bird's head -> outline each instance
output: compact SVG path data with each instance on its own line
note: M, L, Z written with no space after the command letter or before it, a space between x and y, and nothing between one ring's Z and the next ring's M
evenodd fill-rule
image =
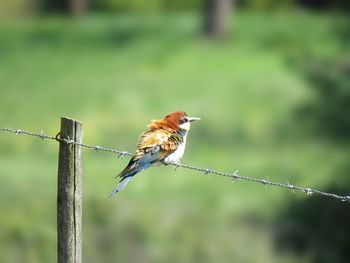
M172 112L174 113L167 114L164 119L169 122L173 122L176 124L177 128L177 129L181 129L187 131L189 131L191 122L192 122L196 120L200 120L200 118L194 117L188 117L186 113L184 112Z
M180 129L182 130L189 131L191 122L195 121L196 120L200 120L200 118L194 117L188 117L186 113L178 111L179 112L173 112L168 114L161 120L153 120L151 124L148 127L152 129L159 128L161 127L170 129L175 130L175 131Z

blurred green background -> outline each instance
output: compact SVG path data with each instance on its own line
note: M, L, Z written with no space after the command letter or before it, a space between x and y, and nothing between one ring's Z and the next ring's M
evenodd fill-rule
M237 1L228 8L217 8L223 0L209 1L123 0L85 1L3 0L0 5L0 127L18 128L55 135L59 130L60 116L68 116L84 122L84 143L134 151L137 138L151 119L160 118L170 112L180 110L203 119L192 126L183 163L212 168L228 172L238 169L241 175L300 185L343 194L350 193L349 162L350 105L349 4L345 1L272 1ZM192 171L163 166L149 169L138 175L123 192L110 199L108 195L116 183L114 176L128 163L112 154L83 150L83 262L349 262L350 207L348 203L317 196L312 197L275 188L241 182L232 183L227 178L209 177ZM56 258L56 193L58 144L54 142L2 133L0 139L0 262L54 262Z

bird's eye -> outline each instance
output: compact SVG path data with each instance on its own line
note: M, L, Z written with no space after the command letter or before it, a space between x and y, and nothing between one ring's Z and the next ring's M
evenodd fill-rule
M185 117L180 120L180 124L181 124L185 123L189 121L188 118Z

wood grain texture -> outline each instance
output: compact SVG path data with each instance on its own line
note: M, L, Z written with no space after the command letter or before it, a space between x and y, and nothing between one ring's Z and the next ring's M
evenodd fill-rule
M65 142L60 142L59 150L58 173L57 211L57 258L59 263L82 263L82 177L81 154L81 146L74 144L69 144ZM82 143L82 124L78 121L65 117L61 117L61 129L60 138L68 140L74 140L75 142Z

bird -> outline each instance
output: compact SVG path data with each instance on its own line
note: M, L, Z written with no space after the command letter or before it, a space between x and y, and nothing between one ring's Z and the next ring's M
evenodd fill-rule
M166 165L171 164L179 164L185 150L186 139L192 122L201 119L197 117L188 117L186 113L181 111L178 111L167 114L163 119L152 120L148 126L148 130L144 132L139 136L135 153L127 165L116 177L120 179L118 185L113 190L110 197L116 193L121 191L137 173L157 164L162 164Z

